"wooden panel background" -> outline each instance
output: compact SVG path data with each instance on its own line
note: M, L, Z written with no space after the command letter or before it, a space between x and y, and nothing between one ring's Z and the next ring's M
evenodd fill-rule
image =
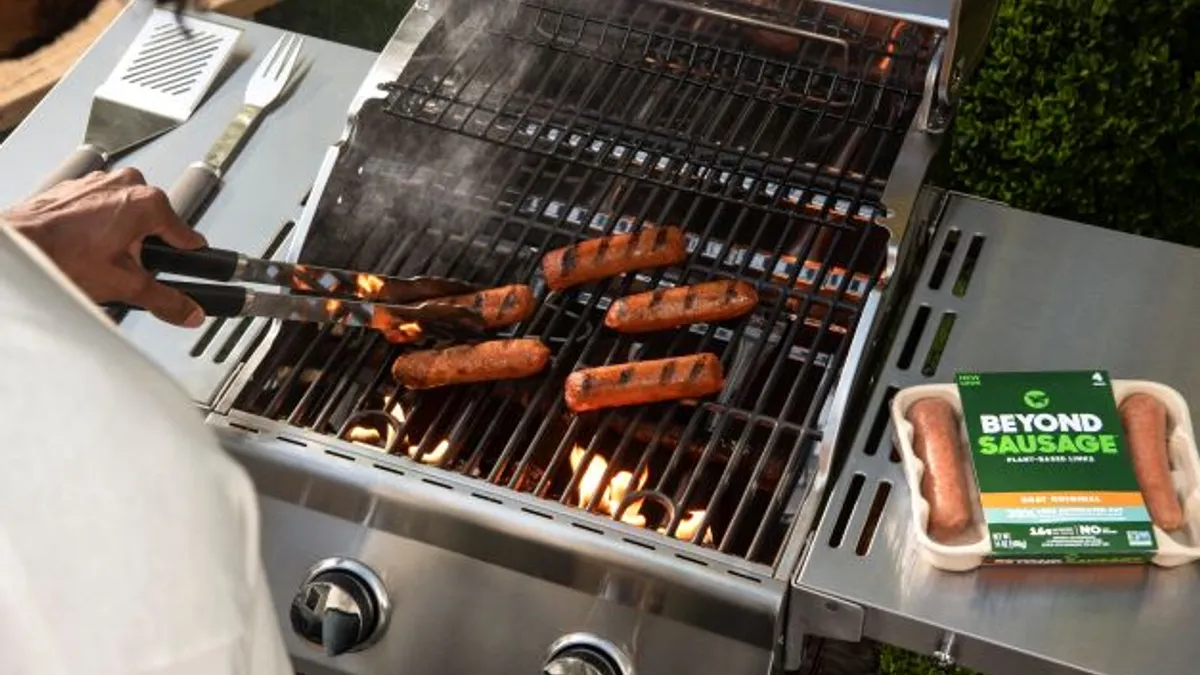
M0 134L16 126L41 98L63 75L120 12L129 0L101 0L92 14L53 43L23 58L12 60L0 60ZM275 4L281 0L209 0L208 5L213 11L241 18L250 18L257 12Z

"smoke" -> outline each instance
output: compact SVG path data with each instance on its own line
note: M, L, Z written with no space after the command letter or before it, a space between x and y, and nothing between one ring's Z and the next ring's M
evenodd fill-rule
M445 274L450 261L457 261L454 274L466 277L496 255L480 246L485 236L470 242L489 216L478 206L494 198L513 163L528 160L520 153L479 138L508 135L529 94L536 86L538 60L554 53L524 41L505 37L508 33L528 34L537 11L523 10L521 0L477 1L448 4L445 14L407 64L388 103L399 116L384 111L380 103L368 102L361 111L351 147L343 148L300 258L308 261L403 274Z

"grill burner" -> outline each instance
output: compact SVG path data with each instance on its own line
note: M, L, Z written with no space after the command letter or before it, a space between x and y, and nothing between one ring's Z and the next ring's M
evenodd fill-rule
M793 17L792 23L830 37L807 40L789 62L746 50L746 31L654 2L548 3L525 1L484 22L475 17L435 29L384 100L367 101L320 199L301 261L397 275L447 275L487 285L532 282L540 303L536 314L504 335L538 337L554 351L550 369L540 377L419 392L401 390L389 376L391 360L406 349L362 330L286 324L234 403L241 410L340 437L767 565L774 564L790 522L790 504L821 435L818 422L858 320L859 302L872 288L886 256L887 233L871 223L891 165L917 107L931 48L929 33L896 21L858 35L816 17ZM573 416L562 404L563 379L580 367L704 352L721 356L728 382L716 400L667 403ZM679 225L689 233L689 259L680 267L617 278L563 293L548 292L536 272L543 253L576 241L653 223ZM757 286L761 302L750 319L635 337L604 329L603 314L613 298L647 289L715 279L735 277Z

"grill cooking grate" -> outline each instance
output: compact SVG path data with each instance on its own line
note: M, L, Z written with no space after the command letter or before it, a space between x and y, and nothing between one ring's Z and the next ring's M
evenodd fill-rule
M419 392L403 391L390 379L390 362L405 349L363 330L285 324L237 398L237 408L367 445L765 564L775 562L789 525L789 506L821 435L817 423L858 319L859 301L872 287L886 252L886 231L867 223L918 95L899 85L903 69L920 70L927 46L910 31L892 48L836 47L846 60L841 71L813 60L835 43L805 44L792 63L733 50L746 36L654 3L586 3L604 16L523 1L491 19L435 29L385 101L368 102L330 177L300 258L305 261L396 274L450 275L484 284L532 283L539 302L534 316L503 335L539 337L554 353L548 372L535 378ZM563 379L579 367L705 352L720 355L728 382L717 398L572 415L562 403ZM536 270L544 252L587 238L649 224L677 224L688 232L689 258L677 267L624 276L559 294L547 291ZM602 326L610 300L629 293L717 278L739 278L757 286L761 302L749 319L624 337ZM897 60L880 81L848 78L843 71L885 57Z

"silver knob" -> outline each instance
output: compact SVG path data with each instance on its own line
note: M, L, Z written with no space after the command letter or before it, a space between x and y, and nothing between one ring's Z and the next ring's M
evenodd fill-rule
M610 642L589 633L577 633L563 636L551 646L548 660L542 670L542 675L634 675L633 663L620 649Z
M370 568L354 560L341 558L332 558L321 562L310 571L294 598L290 610L290 618L293 629L303 638L322 647L329 656L360 650L374 643L382 634L386 625L390 610L385 588L382 583Z
M555 659L543 669L543 675L613 675L611 671L607 671L580 658L569 656L564 656Z

